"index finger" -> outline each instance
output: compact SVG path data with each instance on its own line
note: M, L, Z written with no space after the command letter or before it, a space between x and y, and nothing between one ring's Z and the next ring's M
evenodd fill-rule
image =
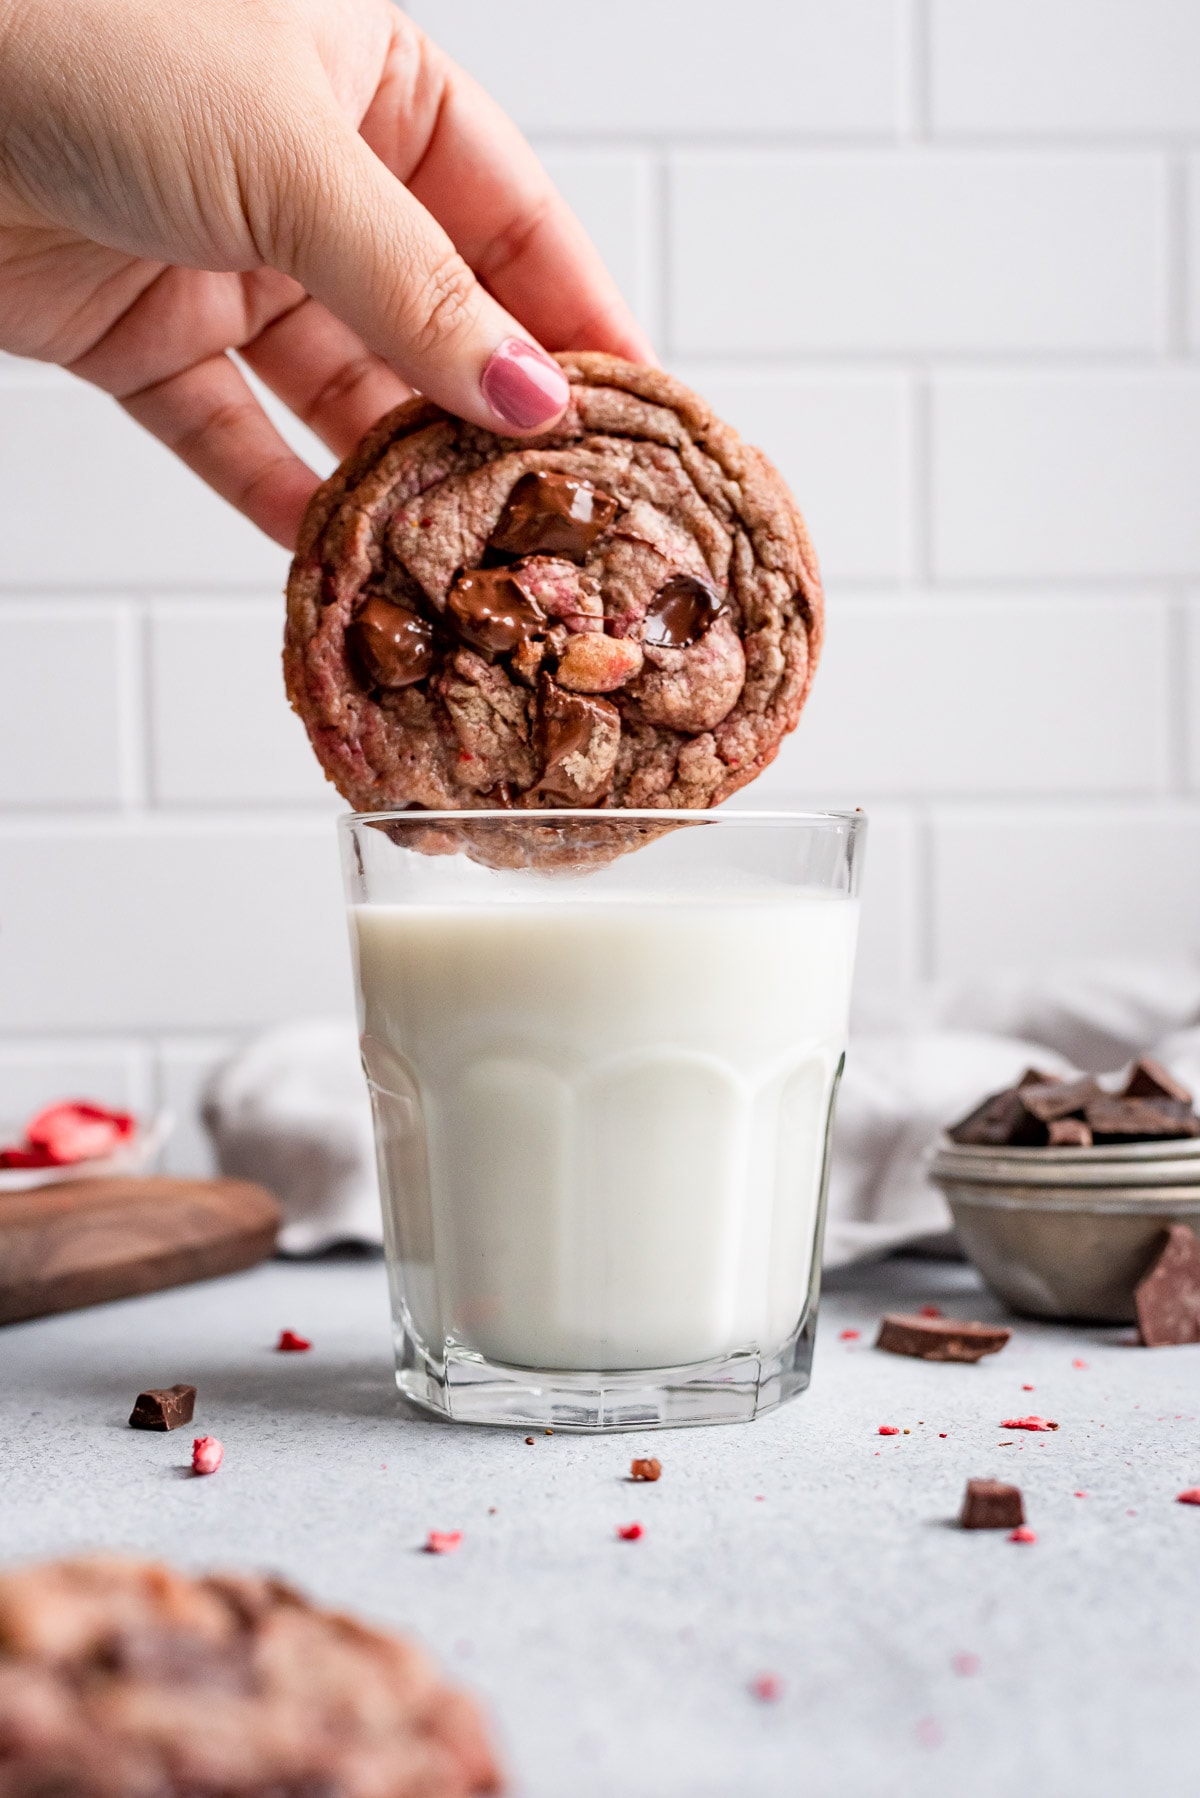
M382 80L359 129L366 142L442 226L458 250L497 299L548 349L599 349L637 361L657 362L655 353L588 236L517 128L492 98L411 23L400 16Z

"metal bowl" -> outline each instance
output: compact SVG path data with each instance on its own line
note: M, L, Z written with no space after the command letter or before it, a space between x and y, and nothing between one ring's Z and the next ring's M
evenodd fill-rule
M955 1144L947 1137L931 1164L930 1177L947 1198L962 1246L990 1286L1014 1310L1037 1317L1123 1324L1135 1320L1134 1288L1154 1260L1170 1223L1185 1222L1200 1236L1200 1139L1077 1148L984 1148Z

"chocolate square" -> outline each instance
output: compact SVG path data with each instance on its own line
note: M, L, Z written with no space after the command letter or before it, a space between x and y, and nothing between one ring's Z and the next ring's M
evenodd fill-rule
M967 1483L959 1521L962 1529L1010 1529L1020 1527L1024 1522L1023 1504L1020 1489L1013 1485L990 1479L970 1479Z
M1010 1339L1011 1331L1003 1326L917 1315L889 1314L882 1318L875 1346L892 1353L941 1362L974 1362L1003 1348Z
M1183 1106L1190 1111L1193 1103L1193 1094L1158 1062L1149 1057L1143 1057L1135 1061L1122 1093L1122 1097L1170 1101Z
M192 1422L197 1388L187 1384L177 1384L168 1389L147 1389L138 1395L128 1422L132 1428L156 1431L168 1431Z
M1200 1240L1187 1224L1174 1224L1168 1228L1162 1247L1151 1267L1135 1288L1134 1296L1140 1338L1144 1346L1164 1346L1200 1342Z

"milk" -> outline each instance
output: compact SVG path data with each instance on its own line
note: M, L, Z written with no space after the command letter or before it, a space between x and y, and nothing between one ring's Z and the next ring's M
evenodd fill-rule
M711 902L674 898L495 903L449 907L358 905L350 911L359 975L363 1055L375 1110L389 1260L401 1315L436 1360L457 1349L521 1368L599 1371L679 1366L749 1348L775 1349L795 1330L809 1292L830 1105L845 1043L858 903L842 896L796 894Z

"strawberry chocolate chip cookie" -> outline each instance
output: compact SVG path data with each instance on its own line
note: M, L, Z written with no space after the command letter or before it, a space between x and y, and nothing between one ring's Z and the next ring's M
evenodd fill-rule
M812 679L822 634L822 597L815 557L801 516L776 471L686 387L659 371L596 354L560 357L571 381L571 404L558 426L531 441L496 437L417 399L386 416L314 496L289 579L285 670L289 694L330 780L357 810L595 807L708 807L729 796L769 764L798 718Z

